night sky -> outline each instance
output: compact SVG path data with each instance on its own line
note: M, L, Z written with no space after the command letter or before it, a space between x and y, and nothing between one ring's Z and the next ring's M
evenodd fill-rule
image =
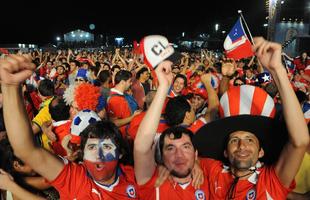
M77 3L77 1L44 1L33 3L26 1L21 2L12 0L10 1L1 2L0 39L0 43L29 43L42 44L51 42L55 42L55 37L76 29L80 29L97 34L112 34L116 36L122 36L129 40L140 40L144 35L153 34L161 34L171 38L178 36L184 31L187 36L192 36L202 33L209 33L213 31L215 23L219 23L220 27L219 34L223 30L228 31L233 25L238 18L237 10L241 9L246 20L253 35L261 35L266 34L266 29L262 26L266 22L265 18L267 14L264 0L213 1L211 6L211 1L205 1L202 5L201 1L182 1L176 6L163 4L163 2L155 1L147 1L144 6L131 0L131 5L126 4L122 6L122 1L113 0L114 3L106 3L109 1L99 1L85 0L85 4ZM92 22L96 26L95 30L90 31L89 26Z

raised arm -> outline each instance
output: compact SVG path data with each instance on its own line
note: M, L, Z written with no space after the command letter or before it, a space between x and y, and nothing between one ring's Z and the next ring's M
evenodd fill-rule
M25 56L10 55L6 58L0 60L0 69L1 87L3 95L3 107L4 119L9 140L17 157L18 157L28 164L29 164L31 168L46 178L50 181L54 180L61 171L63 167L63 163L51 154L43 149L35 146L33 139L33 135L30 122L29 122L23 100L21 86L20 84L32 74L35 67L31 62L30 58Z
M118 57L119 59L122 63L125 69L128 69L127 63L126 62L122 57L120 53L119 52Z
M152 149L153 142L160 119L161 113L166 97L168 91L173 79L171 68L172 63L169 61L164 61L157 67L155 71L158 78L159 84L157 91L153 100L147 112L140 125L135 139L134 146L134 165L136 180L139 185L144 184L149 181L153 174L156 168L156 165L154 157L154 149Z
M204 116L207 122L209 122L215 120L218 112L219 103L219 99L217 94L211 84L211 73L209 73L201 76L201 80L203 83L207 91L208 97L208 108Z
M299 168L304 156L306 150L309 143L309 135L307 126L305 122L303 114L301 110L300 105L294 92L290 84L285 68L282 64L281 59L281 45L276 43L266 41L262 38L255 38L254 40L255 44L253 49L256 53L256 55L263 66L265 66L272 75L278 88L283 106L283 112L285 120L289 135L289 141L285 146L275 166L275 170L280 180L284 185L288 187L293 180Z
M225 59L227 60L223 60L221 70L222 76L222 80L220 82L219 90L219 94L220 98L229 88L230 82L230 77L235 73L236 69L236 64L234 60L230 59Z

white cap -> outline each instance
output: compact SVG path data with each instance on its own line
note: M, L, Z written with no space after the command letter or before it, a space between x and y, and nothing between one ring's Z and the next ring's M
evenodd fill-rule
M172 61L176 60L178 55L175 54L175 49L171 46L166 37L159 35L151 35L143 38L140 43L141 52L143 53L144 59L145 64L154 69L158 66L157 65L168 58ZM172 59L171 57L172 55L177 55L173 57Z

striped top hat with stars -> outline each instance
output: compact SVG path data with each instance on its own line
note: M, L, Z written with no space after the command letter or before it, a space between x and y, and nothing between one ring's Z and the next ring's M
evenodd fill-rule
M224 155L224 151L226 148L228 138L230 134L236 131L246 131L252 133L258 138L260 145L264 150L265 154L261 160L266 164L273 164L277 159L283 147L287 140L287 132L285 123L275 118L275 105L273 100L263 89L249 85L243 85L239 87L232 87L224 93L220 100L220 115L221 119L211 122L205 125L197 131L194 137L194 143L198 150L200 157L207 157L223 161L227 161Z

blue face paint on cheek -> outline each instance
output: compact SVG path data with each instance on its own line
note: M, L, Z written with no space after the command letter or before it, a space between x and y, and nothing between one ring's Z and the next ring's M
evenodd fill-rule
M104 140L100 140L99 145L99 152L98 150L100 160L103 162L105 162L114 161L119 159L119 153L118 149L115 144L113 140L109 139L102 139Z

